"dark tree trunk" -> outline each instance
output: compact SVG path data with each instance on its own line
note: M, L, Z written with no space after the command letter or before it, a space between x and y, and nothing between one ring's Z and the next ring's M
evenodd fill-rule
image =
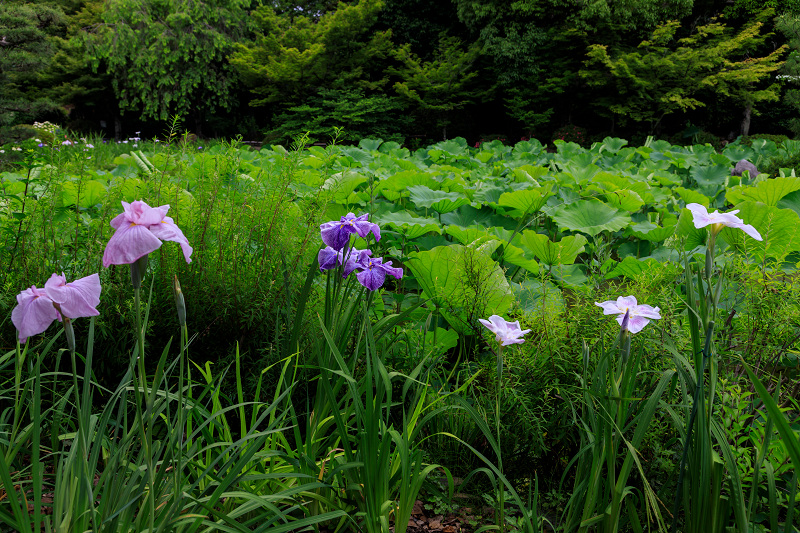
M122 123L120 115L115 115L114 122L114 141L120 141L122 136Z
M743 119L741 125L741 135L745 137L749 135L749 131L750 127L752 110L752 104L748 104L743 113Z

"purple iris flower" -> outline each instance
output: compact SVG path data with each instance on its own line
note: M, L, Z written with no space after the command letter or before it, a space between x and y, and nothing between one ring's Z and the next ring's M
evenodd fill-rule
M360 283L370 291L375 291L383 285L387 274L391 275L397 279L401 279L403 275L403 268L391 267L392 262L389 261L384 264L382 258L373 258L363 255L357 261L356 268L360 270L357 274L357 278Z
M327 246L319 251L318 256L318 260L321 271L333 269L340 265L344 265L343 277L347 277L352 271L357 269L360 262L369 258L372 252L369 249L361 250L354 248L345 248L341 250L334 250L331 246Z
M326 248L320 250L318 254L318 260L321 271L333 269L341 263L339 255L342 252L338 252L329 246L324 247Z
M371 231L375 237L376 241L380 241L380 229L377 224L371 223L367 220L370 215L366 214L356 217L353 213L349 213L338 221L333 221L325 223L320 226L322 239L325 244L335 250L341 250L348 244L351 235L355 233L364 239Z

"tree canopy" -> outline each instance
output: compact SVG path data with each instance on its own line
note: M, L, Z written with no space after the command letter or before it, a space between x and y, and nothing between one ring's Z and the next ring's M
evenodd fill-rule
M360 136L380 135L393 140L540 136L544 141L564 126L579 126L599 140L608 135L677 135L691 123L723 135L731 131L770 128L772 133L800 133L798 74L800 0L457 0L438 4L416 0L85 0L11 0L0 5L0 125L25 124L41 117L59 116L73 127L88 128L113 121L118 135L123 127L120 118L162 130L167 118L181 116L198 136L207 131L283 143L306 131L315 140L355 140Z

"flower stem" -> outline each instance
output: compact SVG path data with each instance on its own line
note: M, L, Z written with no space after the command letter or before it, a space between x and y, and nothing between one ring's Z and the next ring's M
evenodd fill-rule
M151 436L144 422L145 415L149 416L151 411L148 399L146 375L144 364L144 333L141 316L141 281L144 270L139 260L131 265L131 277L134 288L135 322L138 348L136 358L139 373L138 378L139 384L134 383L134 388L136 408L136 416L138 420L147 466L149 488L148 492L149 506L149 530L153 531L155 520L155 501L154 494L155 490L154 471L151 448ZM144 395L146 407L144 416L141 411L142 401L142 395Z
M500 409L500 398L502 383L503 360L502 355L502 344L498 347L497 358L497 376L498 380L495 398L496 416L497 449L498 467L499 472L503 477L503 468L500 425L500 420L501 416ZM498 524L500 533L504 533L504 486L503 481L501 478L498 483L499 487L498 504Z

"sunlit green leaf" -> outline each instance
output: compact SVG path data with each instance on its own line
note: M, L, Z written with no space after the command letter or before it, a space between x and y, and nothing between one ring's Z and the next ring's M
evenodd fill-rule
M530 230L524 230L521 236L521 244L535 255L543 263L547 265L564 264L572 264L580 253L584 252L584 247L588 241L583 235L575 235L566 237L558 242L553 242L545 235L539 234Z
M423 290L425 297L432 299L448 322L458 333L471 334L474 325L471 321L494 314L502 315L506 313L513 302L513 297L504 272L496 262L486 253L460 245L437 247L429 251L411 253L406 263Z
M574 231L578 231L593 236L597 235L603 231L614 232L626 227L631 221L630 215L624 211L610 206L596 199L578 201L567 205L560 206L553 210L551 217L558 223L559 227Z

